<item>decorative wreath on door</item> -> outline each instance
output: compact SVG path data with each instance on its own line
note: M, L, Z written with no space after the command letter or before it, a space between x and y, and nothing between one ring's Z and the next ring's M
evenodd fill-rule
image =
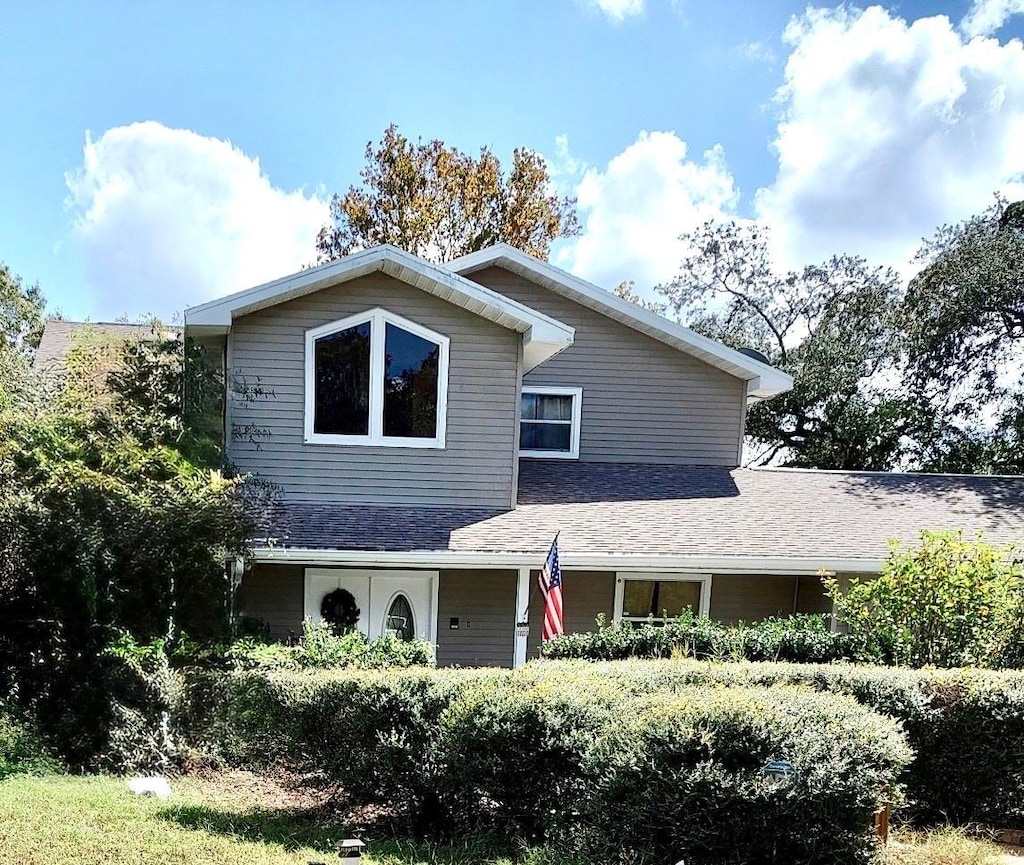
M320 611L322 619L338 631L346 631L355 627L359 619L361 612L352 593L347 590L339 588L329 593L323 598Z

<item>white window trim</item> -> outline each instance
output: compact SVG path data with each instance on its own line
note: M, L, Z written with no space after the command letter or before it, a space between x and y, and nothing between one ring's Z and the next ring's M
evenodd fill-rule
M304 438L306 443L317 444L441 449L445 447L450 342L449 338L384 309L376 308L305 331L305 371ZM367 435L341 435L314 432L315 406L315 343L318 338L347 329L366 322L370 322L370 364L369 431ZM386 326L389 323L439 346L437 416L436 436L432 438L386 437L383 433L384 358Z
M542 450L519 449L519 455L523 457L549 459L579 459L582 400L583 389L578 387L543 386L525 385L521 388L523 394L572 396L572 408L570 446L570 450L566 452ZM518 414L518 423L565 423L561 421L540 421L521 418L521 400Z
M712 585L712 578L711 574L689 573L668 573L639 571L635 572L628 572L618 571L616 576L613 612L613 620L617 622L623 619L624 589L625 580L668 581L700 582L699 608L698 615L705 618L709 616ZM643 622L647 620L648 616L638 617L625 617L627 621ZM654 621L665 621L661 616L655 616Z

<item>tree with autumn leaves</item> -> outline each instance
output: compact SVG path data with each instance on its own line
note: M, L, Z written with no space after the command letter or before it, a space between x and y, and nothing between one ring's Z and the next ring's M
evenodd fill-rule
M432 262L445 262L503 241L546 261L553 241L579 233L574 198L555 194L547 164L541 155L524 147L513 150L511 167L507 171L487 146L475 157L437 139L412 142L393 123L385 130L379 144L367 143L361 185L351 185L344 195L334 194L331 203L331 221L321 229L316 242L318 263L329 262L356 251L380 244L391 244Z

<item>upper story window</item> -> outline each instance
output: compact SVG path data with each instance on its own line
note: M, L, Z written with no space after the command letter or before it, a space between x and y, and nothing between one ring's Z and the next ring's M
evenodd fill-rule
M332 444L436 448L444 448L449 346L448 338L385 310L377 309L306 331L305 412L305 441Z
M579 456L580 428L582 388L523 386L521 404L519 454L528 457L575 459Z

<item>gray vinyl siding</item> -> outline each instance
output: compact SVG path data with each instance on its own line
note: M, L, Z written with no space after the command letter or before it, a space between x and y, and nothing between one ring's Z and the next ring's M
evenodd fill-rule
M235 384L228 415L234 434L228 448L234 463L243 472L252 472L280 486L284 499L362 504L507 507L511 505L521 336L410 285L377 273L242 317L233 325L229 352ZM305 330L380 307L451 338L446 441L445 449L393 448L307 444L304 440L304 372ZM254 399L245 399L239 392L237 381L259 389Z
M703 362L513 273L495 266L469 275L473 280L576 328L575 344L526 374L523 386L538 385L583 387L580 461L717 465L736 466L739 458L745 407L745 383Z
M447 666L511 666L513 661L515 605L518 572L511 570L444 570L440 572L438 591L437 664ZM452 618L458 618L459 629L451 629Z
M301 636L304 610L304 567L300 565L272 564L256 564L244 575L236 597L236 607L238 614L264 621L269 629L269 636L274 639L282 640L290 635Z
M565 633L590 632L596 630L596 620L599 614L604 614L608 620L612 620L614 608L615 574L611 572L563 571L563 604ZM527 643L527 660L537 658L541 639L544 606L537 580L539 571L532 571L530 582L529 633Z

